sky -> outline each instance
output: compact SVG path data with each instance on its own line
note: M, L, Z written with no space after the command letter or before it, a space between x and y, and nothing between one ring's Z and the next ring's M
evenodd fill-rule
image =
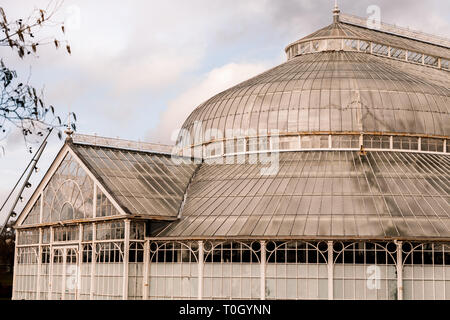
M217 93L284 62L286 45L330 24L334 0L132 0L128 1L112 0L64 0L55 17L54 21L64 21L67 33L63 36L59 29L47 28L40 37L55 36L70 43L72 55L51 46L40 48L37 57L27 57L21 60L7 48L0 47L0 57L25 80L29 75L31 84L38 88L44 88L46 102L55 106L57 112L64 116L70 111L77 113L77 128L80 133L160 143L172 144L173 131L182 126L184 119L200 104ZM411 0L339 0L341 12L367 17L367 8L372 5L380 7L381 21L450 38L450 0L415 1ZM6 152L0 155L0 204L5 199L31 158L19 132L14 131L1 143ZM47 7L50 0L3 0L1 4L10 20L28 16L33 9ZM32 177L32 186L24 195L24 204L64 143L53 136L39 164L41 170ZM5 218L6 209L0 215L0 223Z

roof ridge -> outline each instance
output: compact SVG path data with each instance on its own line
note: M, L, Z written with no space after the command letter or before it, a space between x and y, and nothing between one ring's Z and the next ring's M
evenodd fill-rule
M111 150L124 151L145 154L163 156L177 156L170 153L166 153L153 151L149 150L142 150L123 147L117 146L112 146L97 144L91 144L83 142L71 142L73 146L80 147L106 149Z
M358 16L349 14L340 14L340 22L346 24L354 25L360 27L370 30L382 32L386 33L391 35L404 37L413 40L422 42L433 45L444 47L450 49L450 38L445 37L423 32L416 30L395 25L380 21L380 28L378 29L370 28L366 25L368 20Z
M77 133L72 136L73 143L80 145L86 145L93 146L114 148L121 149L125 149L133 151L138 151L150 153L167 154L172 154L172 150L174 146L167 145L163 144L129 140L125 139L116 138L112 138L94 135L80 134Z

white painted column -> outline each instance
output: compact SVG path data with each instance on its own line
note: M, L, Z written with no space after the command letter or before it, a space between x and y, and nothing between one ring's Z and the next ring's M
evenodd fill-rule
M199 250L198 257L198 300L202 300L203 298L203 285L204 265L204 245L203 241L198 241Z
M41 192L40 195L40 206L39 223L42 224L43 222L43 201L44 195L43 197L43 192Z
M260 296L261 300L265 300L266 298L266 243L264 240L260 242L261 257L260 258Z
M333 246L333 241L329 241L328 244L328 256L327 260L328 268L328 300L334 300L334 267Z
M150 256L150 249L149 240L146 240L144 244L144 260L143 281L143 300L148 300L149 292L149 268L150 262L149 264Z
M128 282L129 260L129 254L130 232L130 222L129 220L125 220L125 232L124 249L123 270L123 288L122 299L127 301L128 297Z
M49 293L48 294L48 298L49 300L53 300L53 279L54 259L54 252L53 247L54 235L54 231L53 227L50 227L50 269L48 283L48 289Z
M66 265L67 257L67 249L60 249L62 250L63 258L62 279L62 283L61 287L62 289L61 296L61 300L65 300L66 284L66 283L67 263Z
M40 281L42 265L42 234L43 232L41 228L39 230L39 239L38 258L37 278L36 281L36 298L37 300L41 300L40 291Z
M95 218L96 218L96 213L97 209L96 211L97 205L97 185L98 184L94 183L94 187L93 204L92 208L93 210L92 217Z
M42 269L42 233L43 233L42 229L39 229L39 241L38 262L38 270L37 281L36 298L37 300L41 300L40 284L40 280ZM40 194L40 206L39 219L39 223L41 224L43 220L43 200L44 196L42 191Z
M76 294L75 296L76 300L80 300L80 294L82 283L81 271L83 262L83 247L82 243L83 239L83 234L84 226L80 223L79 230L79 241L78 246L77 267L77 284L75 290L76 290Z
M397 262L396 266L397 270L397 292L398 294L397 299L399 300L403 300L403 268L402 247L402 241L398 241L397 244Z
M16 275L18 268L18 246L17 248L18 242L18 232L16 229L15 236L15 242L14 257L14 261L13 280L13 285L12 300L18 299L17 298L16 294L17 286L17 280Z
M90 300L94 300L95 286L95 282L96 262L96 245L95 241L96 237L96 225L94 222L92 225L92 253L91 266L90 293Z
M95 283L96 261L96 242L95 244L96 236L96 225L94 222L92 225L92 253L91 266L90 291L90 295L89 299L94 301L95 287ZM98 184L94 183L93 197L92 216L94 218L96 218L97 204L97 185Z

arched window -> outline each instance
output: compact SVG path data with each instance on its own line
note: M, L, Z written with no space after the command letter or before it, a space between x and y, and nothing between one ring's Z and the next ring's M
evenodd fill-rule
M52 222L88 218L92 217L93 209L93 182L77 161L68 153L51 179L43 192L43 213L42 222Z
M69 220L73 220L74 218L74 209L72 205L68 202L66 202L62 207L60 214L60 215L62 221Z

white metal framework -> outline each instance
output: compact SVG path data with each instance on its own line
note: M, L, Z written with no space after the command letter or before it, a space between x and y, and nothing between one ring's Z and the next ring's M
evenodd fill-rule
M355 133L346 133L328 132L318 133L278 134L255 135L254 137L244 137L229 139L218 139L213 142L206 142L202 144L194 145L186 147L177 147L172 150L180 156L193 157L199 155L205 159L210 159L256 153L284 152L299 151L336 151L340 150L347 151L363 149L367 151L388 151L422 153L439 154L450 154L450 149L446 138L421 135L405 134Z
M253 299L380 299L384 300L407 299L450 299L450 245L445 243L376 242L306 241L170 241L144 240L144 224L126 224L139 232L130 236L128 250L124 246L126 239L113 240L113 234L109 240L71 240L64 244L19 244L15 276L14 299ZM118 230L110 228L114 234ZM128 260L123 259L128 254Z

